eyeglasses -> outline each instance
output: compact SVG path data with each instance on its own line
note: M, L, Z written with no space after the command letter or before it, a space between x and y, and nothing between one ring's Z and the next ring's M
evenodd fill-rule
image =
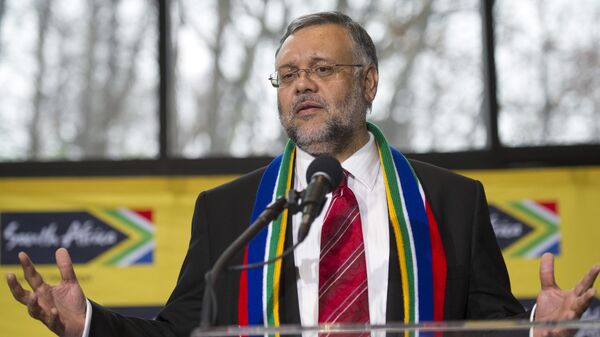
M331 65L316 65L310 68L302 69L287 69L283 71L277 71L269 76L269 79L273 87L277 88L287 86L299 78L300 72L304 71L309 79L313 72L319 79L324 80L339 72L342 67L363 67L363 64L333 64Z

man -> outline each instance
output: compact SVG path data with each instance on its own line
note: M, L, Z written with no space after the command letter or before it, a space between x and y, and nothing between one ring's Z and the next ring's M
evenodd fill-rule
M63 280L57 287L46 284L24 252L19 255L27 281L34 291L25 291L11 273L7 276L9 287L17 300L27 306L30 314L61 336L186 336L199 322L204 284L203 276L223 250L239 235L272 198L292 188L299 190L306 187L305 172L313 157L328 154L338 159L346 171L342 187L330 197L305 240L294 253L277 264L256 270L226 273L218 282L217 294L218 308L217 325L294 323L313 325L324 322L362 322L374 324L415 321L529 317L511 294L507 272L491 228L484 193L480 183L417 161L408 161L400 154L386 145L385 139L375 126L366 123L366 114L376 94L378 81L377 59L373 42L363 28L341 13L329 12L300 17L290 24L277 52L272 84L277 87L280 120L291 140L283 154L269 166L246 175L232 182L200 194L196 204L190 244L177 284L166 306L154 321L123 317L87 300L78 284L68 253L61 248L55 254ZM555 285L552 255L542 257L540 272L542 288L537 300L536 320L574 319L581 316L595 294L593 284L600 269L600 265L594 266L573 290L561 290ZM233 263L249 263L263 260L270 247L275 255L295 243L299 217L285 215L264 232ZM352 233L352 260L344 260L325 277L328 255L347 232ZM332 304L329 298L334 287L348 287L347 271L354 272L349 278L360 281L340 301L353 300L349 305ZM353 215L340 229L339 214ZM352 262L352 268L340 267Z

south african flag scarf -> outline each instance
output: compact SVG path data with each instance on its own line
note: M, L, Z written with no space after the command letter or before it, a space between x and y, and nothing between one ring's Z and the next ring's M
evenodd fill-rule
M397 251L403 291L404 323L412 323L443 320L443 314L446 279L446 259L437 223L418 179L408 160L397 150L389 146L381 131L373 123L367 123L368 129L375 137L385 182L388 212ZM262 267L243 271L241 275L238 308L238 322L240 326L280 326L279 307L279 286L282 260ZM274 200L281 196L286 196L292 185L295 150L295 145L289 140L283 153L273 160L264 173L259 186L250 224ZM276 257L283 252L285 236L288 224L288 214L285 210L282 215L261 232L247 245L244 256L244 264L260 262Z

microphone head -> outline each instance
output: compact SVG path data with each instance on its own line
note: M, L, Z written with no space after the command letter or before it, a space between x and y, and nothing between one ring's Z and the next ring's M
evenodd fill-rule
M314 176L321 175L325 177L329 182L331 186L331 191L338 187L343 177L343 170L338 160L330 156L324 155L316 158L311 162L307 169L306 178L308 184L312 180Z

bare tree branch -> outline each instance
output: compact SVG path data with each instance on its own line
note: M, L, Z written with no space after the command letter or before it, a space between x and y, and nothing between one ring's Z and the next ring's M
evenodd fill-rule
M80 110L81 120L78 129L77 142L80 146L82 153L84 157L88 157L100 156L96 147L98 135L89 131L94 129L94 110L93 99L95 88L94 74L97 66L96 55L96 50L99 38L98 27L100 22L99 13L99 5L98 0L88 0L87 6L88 8L87 13L88 13L85 49L83 57L85 61L84 68L84 75L82 79L82 85L83 89L80 94Z
M61 148L57 154L59 156L64 156L67 148L73 140L64 138L61 132L64 122L64 117L67 113L68 107L68 100L69 94L67 90L69 83L72 79L70 75L69 67L72 61L67 52L66 44L69 37L67 31L55 20L55 27L58 33L58 42L55 48L58 59L58 66L55 85L52 91L52 108L51 112L53 129L56 138Z
M117 102L115 97L119 91L118 85L119 81L119 77L118 56L121 48L118 33L119 27L119 23L117 19L117 13L118 5L120 0L110 0L109 9L109 21L105 30L108 39L107 46L108 50L106 63L107 73L99 93L102 98L101 101L103 105L103 113L99 114L96 125L93 128L100 130L106 130L106 132L101 132L101 137L98 137L95 147L96 154L103 157L107 154L108 146L108 131L113 120L122 114L121 108Z
M49 23L51 19L51 10L52 0L40 0L36 7L38 22L37 38L35 55L38 68L34 80L34 96L32 101L33 105L32 117L30 121L29 132L30 145L29 148L29 158L38 158L40 153L41 141L43 134L41 127L41 118L43 106L45 99L44 89L46 74L46 70L45 49Z
M416 31L417 39L413 44L404 43L409 49L404 51L403 56L404 60L404 67L399 68L396 74L394 81L396 89L387 110L386 117L381 123L383 132L391 138L393 144L408 144L411 137L411 132L415 132L408 123L399 123L394 119L395 111L401 99L403 99L403 93L408 92L408 83L411 77L418 56L422 51L425 44L425 37L432 9L433 0L428 0L422 3L421 9L417 14L406 22L410 22L410 29ZM397 25L391 23L391 31L396 33L399 31L403 31L409 27L402 23ZM388 53L390 47L388 45Z
M3 20L6 10L6 0L0 0L0 37L2 36ZM2 54L3 49L2 46L2 41L0 38L0 57Z
M226 102L221 98L225 97L222 87L226 81L220 68L221 55L223 50L224 36L225 29L230 22L231 8L231 2L228 0L223 1L217 1L218 5L217 26L214 43L212 50L213 54L212 73L210 77L209 93L205 100L197 101L199 112L207 114L207 123L202 125L197 125L194 134L207 133L211 142L211 146L212 152L219 153L223 152L222 142L219 142L224 129L231 126L220 124L219 115L222 111L223 106Z

